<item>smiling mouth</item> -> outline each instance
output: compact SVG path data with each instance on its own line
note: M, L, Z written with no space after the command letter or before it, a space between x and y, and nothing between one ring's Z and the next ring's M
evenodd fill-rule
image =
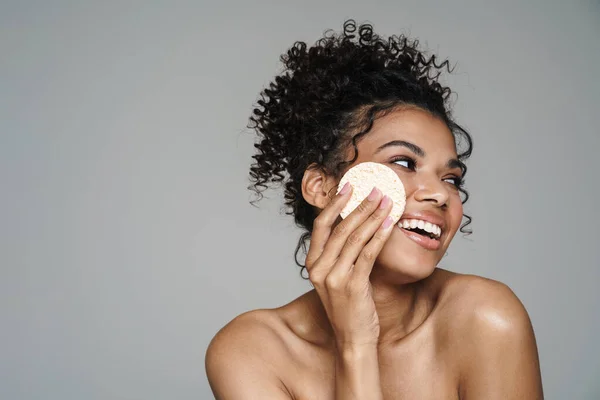
M423 248L427 250L435 251L441 248L441 240L440 240L442 232L440 226L420 220L412 219L405 219L398 222L396 225L408 238Z
M439 240L441 236L442 230L438 225L432 223L417 219L402 219L397 223L398 227L410 232L413 232L417 234L428 238L434 240Z

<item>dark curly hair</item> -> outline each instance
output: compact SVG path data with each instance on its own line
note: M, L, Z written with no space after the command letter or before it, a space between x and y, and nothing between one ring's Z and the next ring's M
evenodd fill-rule
M357 27L355 20L347 20L343 26L343 32L338 35L329 29L310 49L305 42L296 42L281 58L284 69L262 92L247 126L258 134L258 140L254 145L257 150L250 168L251 189L257 194L252 204L261 199L268 183L284 183L284 196L287 215L293 215L298 226L305 229L295 250L295 259L302 273L306 266L297 259L301 249L305 256L316 213L302 196L301 184L306 168L319 168L328 174L339 177L346 167L358 158L357 142L370 131L376 119L401 107L417 107L427 111L447 124L455 139L456 145L463 144L464 149L458 153L459 161L467 160L472 151L472 139L468 132L453 120L448 99L452 91L438 81L442 72L452 73L449 60L438 62L435 55L427 56L420 49L418 40L412 40L404 36L393 36L386 40L374 33L372 25L364 23ZM472 233L467 227L472 219L466 215L460 230L465 234ZM345 151L351 144L354 149L354 159L344 160ZM461 186L464 204L470 196ZM463 174L467 170L463 162Z

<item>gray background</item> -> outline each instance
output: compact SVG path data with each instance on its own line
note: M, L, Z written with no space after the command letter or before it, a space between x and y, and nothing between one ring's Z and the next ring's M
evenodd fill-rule
M478 274L508 283L528 307L537 335L547 399L600 399L600 328L598 175L600 80L600 8L597 1L263 1L227 2L3 1L0 10L0 399L211 399L204 369L204 351L215 332L236 315L250 309L282 305L309 289L291 259L298 233L290 218L280 215L281 195L274 191L258 210L248 205L247 177L254 138L244 129L257 94L279 70L278 57L296 40L315 41L327 27L339 30L345 17L372 22L380 34L408 33L419 38L429 48L459 64L449 82L458 93L455 116L473 133L476 145L466 182L473 196L466 209L474 218L474 234L466 240L459 235L441 265L454 271Z

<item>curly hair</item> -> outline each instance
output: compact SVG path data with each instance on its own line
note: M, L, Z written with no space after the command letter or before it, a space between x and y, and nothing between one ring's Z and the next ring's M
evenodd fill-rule
M435 55L428 56L420 49L419 42L403 36L392 36L386 40L374 33L372 25L364 23L357 27L355 20L346 20L340 35L330 30L310 48L303 42L298 41L280 57L284 70L262 91L247 126L256 132L258 139L254 145L257 151L250 169L250 188L257 195L251 204L261 199L269 183L283 183L286 214L294 216L296 225L304 229L295 251L295 263L301 267L301 276L305 267L298 257L301 249L305 256L316 213L302 196L301 182L306 168L319 168L326 173L339 177L346 167L358 158L357 142L370 131L375 120L401 107L417 107L427 111L445 123L453 134L457 146L464 141L464 149L458 153L459 161L466 160L472 153L472 139L469 133L453 120L449 103L451 89L441 84L438 79L444 71L452 73L448 59L438 63ZM466 235L472 233L467 227L472 219L464 214L465 221L459 230ZM345 150L351 145L354 150L354 159L344 160ZM464 204L469 197L468 192L461 186ZM463 162L463 174L467 170Z

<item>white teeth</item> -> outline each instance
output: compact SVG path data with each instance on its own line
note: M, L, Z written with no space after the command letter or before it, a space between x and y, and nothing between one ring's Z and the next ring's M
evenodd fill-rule
M422 220L414 219L404 219L398 222L399 227L407 229L413 229L418 228L426 231L430 233L439 238L441 234L441 228L437 225Z

